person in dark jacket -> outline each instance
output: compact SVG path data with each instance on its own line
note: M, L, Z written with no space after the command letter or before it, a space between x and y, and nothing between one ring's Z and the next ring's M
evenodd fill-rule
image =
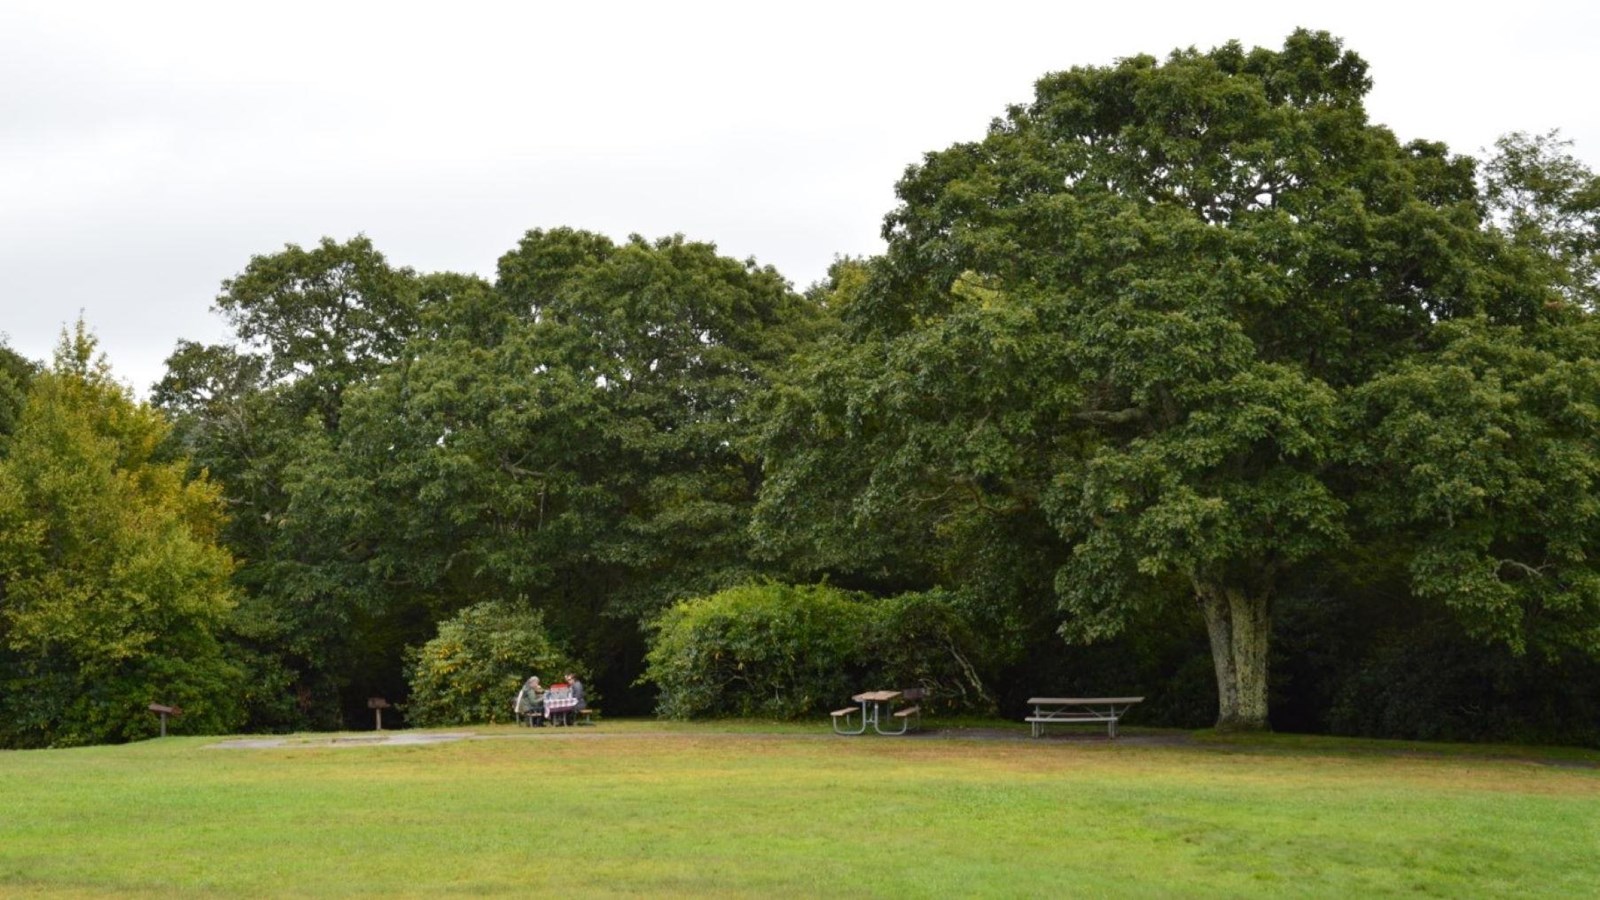
M585 702L584 685L574 673L567 673L565 679L570 688L572 697L576 702L566 713L566 724L573 725L577 718L578 711L585 708Z

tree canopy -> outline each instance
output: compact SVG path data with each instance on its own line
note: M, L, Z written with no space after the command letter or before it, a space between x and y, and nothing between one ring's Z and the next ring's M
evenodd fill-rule
M1410 566L1416 591L1443 595L1495 637L1521 646L1517 622L1553 602L1592 622L1587 506L1553 532L1572 535L1557 575L1534 510L1545 487L1594 496L1594 430L1582 398L1593 398L1581 337L1549 305L1560 285L1487 220L1472 161L1431 142L1404 143L1366 118L1367 65L1328 34L1298 31L1277 51L1227 46L1073 69L1041 78L1032 103L1011 107L982 140L931 153L902 178L883 232L889 248L843 310L845 330L796 392L772 439L773 482L869 529L911 507L925 543L958 531L1009 541L997 517L1023 517L1054 543L1045 549L1069 639L1109 639L1179 599L1198 604L1212 645L1222 727L1265 727L1272 608L1282 586L1353 551L1356 537L1387 542L1403 526L1420 542ZM1496 408L1523 464L1556 445L1573 451L1544 470L1538 491L1516 482L1532 472L1465 436L1442 472L1439 429L1473 430ZM1476 529L1436 528L1446 500L1423 482L1427 466L1480 516ZM1539 361L1467 349L1467 335L1547 346ZM1547 395L1542 409L1510 410L1504 380ZM850 444L841 463L814 459L830 433ZM1450 377L1486 382L1474 401L1445 387ZM1438 391L1437 422L1419 421L1411 405ZM812 489L824 464L852 481ZM1402 496L1430 491L1409 512L1396 509ZM1487 371L1508 362L1521 374Z
M179 345L156 397L178 420L178 437L197 462L224 473L240 514L230 535L247 560L241 575L250 595L234 619L241 650L307 699L300 709L262 714L292 722L367 690L398 693L401 649L420 642L436 622L486 597L507 598L543 611L555 637L587 656L593 671L627 685L642 658L641 620L675 600L735 584L753 575L745 529L761 478L750 437L755 395L806 335L814 316L776 271L719 256L713 246L676 237L622 242L579 230L532 231L501 260L497 280L391 269L365 239L255 258L217 302L235 324L238 341L229 347Z
M639 711L648 640L669 641L683 672L723 671L734 657L698 659L685 617L698 598L759 596L760 605L722 600L742 655L765 660L772 622L820 583L861 603L880 671L928 683L983 710L1085 673L1167 688L1152 714L1188 725L1215 705L1219 727L1262 728L1282 700L1296 726L1392 729L1405 715L1353 710L1384 673L1411 673L1420 658L1501 697L1563 671L1600 684L1600 371L1600 183L1556 134L1506 136L1482 163L1430 140L1403 141L1367 116L1368 64L1327 33L1297 30L1276 50L1228 44L1048 73L978 139L928 153L899 179L880 257L837 260L825 282L799 294L775 271L680 236L620 240L567 227L529 231L488 277L393 266L364 236L252 257L215 302L235 334L221 346L180 342L152 398L173 426L137 465L207 474L161 490L227 504L228 518L200 516L238 561L224 600L200 574L180 594L221 649L196 656L238 667L249 728L287 729L364 720L367 695L404 696L404 661L454 620L493 631L483 601L526 617L596 679L611 712ZM91 474L94 446L51 432L69 383L98 384L97 414L135 421L76 346L48 373L0 353L0 461L13 572L27 570L40 507L78 508L39 494L72 458ZM6 613L14 653L31 652L32 605Z

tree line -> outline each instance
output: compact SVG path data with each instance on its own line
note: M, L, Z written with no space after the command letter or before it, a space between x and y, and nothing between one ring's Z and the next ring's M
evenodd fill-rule
M364 237L254 257L216 298L235 340L214 347L181 341L146 406L114 386L81 326L47 367L7 355L0 378L0 738L11 744L129 737L128 704L158 683L231 729L335 727L364 720L366 696L405 696L404 659L456 614L487 600L532 613L621 713L694 706L641 676L663 623L692 621L683 603L754 584L834 586L861 603L925 610L961 637L961 702L1006 712L1042 689L1149 693L1151 721L1412 736L1600 740L1600 319L1600 182L1556 135L1510 135L1482 162L1430 141L1403 142L1366 116L1367 64L1327 33L1296 31L1277 51L1228 45L1051 73L976 140L929 153L901 177L879 257L837 260L825 281L799 293L776 271L681 237L622 240L566 228L530 231L488 278L396 268Z

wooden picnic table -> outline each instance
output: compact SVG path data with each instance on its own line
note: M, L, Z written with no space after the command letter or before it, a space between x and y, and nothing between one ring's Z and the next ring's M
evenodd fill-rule
M1027 700L1035 711L1025 720L1031 724L1033 737L1043 736L1045 727L1051 724L1079 724L1087 722L1103 722L1108 724L1108 737L1116 738L1116 723L1130 707L1142 701L1143 697L1073 698L1058 698L1037 697Z
M909 717L892 713L893 703L901 698L905 692L896 690L882 690L859 693L851 698L858 706L832 712L834 732L845 735L860 735L865 733L869 725L880 735L898 735L906 733L909 723ZM892 717L900 717L900 730L885 731L881 726L885 712L890 712ZM860 713L860 723L858 728L849 728L848 721L850 715ZM845 725L841 729L841 719Z

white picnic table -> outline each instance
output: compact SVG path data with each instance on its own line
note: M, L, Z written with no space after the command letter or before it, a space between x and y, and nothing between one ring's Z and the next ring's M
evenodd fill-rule
M1033 708L1033 714L1025 719L1032 725L1032 736L1041 737L1046 727L1052 724L1108 723L1108 735L1114 739L1116 735L1116 723L1132 706L1142 701L1144 697L1064 698L1036 697L1027 701Z

